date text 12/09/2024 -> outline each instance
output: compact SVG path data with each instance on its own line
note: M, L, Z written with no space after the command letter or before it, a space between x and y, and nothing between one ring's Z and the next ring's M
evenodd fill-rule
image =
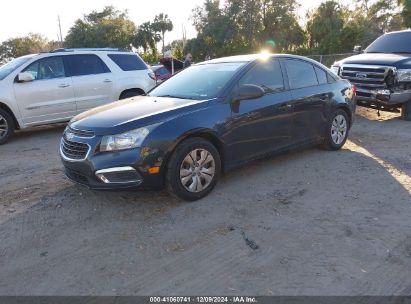
M150 297L150 303L259 303L255 297L239 296L234 296L228 297L224 296L218 297L220 296L204 296L190 297L180 296L182 297L174 296L164 296L160 297Z

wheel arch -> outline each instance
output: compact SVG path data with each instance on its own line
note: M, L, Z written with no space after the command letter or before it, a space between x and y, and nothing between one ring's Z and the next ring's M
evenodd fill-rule
M143 89L139 88L128 88L130 89L126 89L122 90L119 96L119 98L120 100L123 95L124 94L130 92L136 92L140 94L141 95L145 95L146 93Z
M0 109L2 109L9 113L11 116L14 122L15 126L16 129L20 129L20 126L18 121L10 107L9 107L4 103L0 101Z
M352 112L347 105L341 104L340 104L336 106L333 111L339 110L343 110L346 113L349 120L349 124L350 128L352 126L353 118L353 114Z
M186 132L177 139L170 148L167 152L164 158L163 165L162 163L163 168L167 168L167 166L172 154L173 154L179 144L180 145L184 141L190 138L196 137L205 139L215 146L215 147L219 153L221 162L221 169L224 173L225 165L225 152L223 143L212 129L201 128L199 129L194 129Z

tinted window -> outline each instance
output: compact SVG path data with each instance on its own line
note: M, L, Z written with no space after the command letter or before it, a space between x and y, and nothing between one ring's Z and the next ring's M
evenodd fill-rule
M221 91L238 70L246 64L245 62L233 62L231 63L214 63L195 65L188 68L178 73L152 90L149 94L151 96L169 96L192 99L201 100L213 98L217 97Z
M108 68L104 63L98 56L90 54L84 55L72 55L66 56L69 71L71 76L77 76L97 74L106 73L111 71Z
M24 69L24 73L25 72L32 74L35 80L39 80L50 79L65 77L66 75L63 60L59 55L55 57L50 57L41 59L33 63Z
M318 83L314 68L310 63L300 60L293 60L287 59L289 60L285 60L285 63L287 71L289 81L291 89L295 89L318 85Z
M367 53L411 53L411 31L404 32L398 32L386 34L377 38L374 42L369 45L365 51Z
M144 70L148 68L144 61L134 54L109 54L108 57L114 61L123 71Z
M328 83L327 74L325 71L317 67L315 67L315 70L319 84L324 84Z
M259 63L246 73L239 82L239 84L252 84L257 85L263 87L266 92L280 91L284 89L284 85L282 73L280 65L278 60L270 60L266 62Z

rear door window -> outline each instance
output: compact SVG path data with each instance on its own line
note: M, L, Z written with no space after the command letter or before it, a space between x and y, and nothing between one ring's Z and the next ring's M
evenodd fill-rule
M98 74L107 73L111 71L109 69L105 64L98 56L91 54L82 54L80 55L71 55L65 56L65 60L66 60L70 76L75 76L94 75Z
M118 66L124 71L146 70L148 68L144 61L134 54L108 54L108 57Z
M278 60L270 60L266 62L260 62L244 75L239 82L240 85L245 84L252 84L257 85L261 87L268 93L270 93L284 90L284 84L281 67Z
M296 89L308 87L318 85L317 77L312 64L301 60L295 59L285 59L285 64L290 85L291 89Z
M315 68L315 70L319 84L326 84L328 83L327 74L325 71L317 67L313 67Z

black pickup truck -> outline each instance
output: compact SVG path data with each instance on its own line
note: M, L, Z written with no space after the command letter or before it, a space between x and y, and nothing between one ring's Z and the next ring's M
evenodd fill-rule
M362 52L360 45L354 48L355 55L337 62L332 65L331 70L339 76L348 80L356 86L357 90L357 105L385 111L395 112L399 113L401 108L402 118L406 120L411 120L411 30L392 32L382 35L373 42Z

